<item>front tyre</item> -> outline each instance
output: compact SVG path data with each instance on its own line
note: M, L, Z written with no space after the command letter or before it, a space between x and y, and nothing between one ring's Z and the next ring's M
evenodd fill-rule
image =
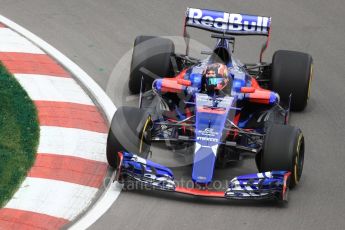
M260 162L259 163L259 171L263 172L277 170L291 171L290 188L295 187L299 182L302 175L304 160L304 152L305 148L304 143L304 138L302 133L300 129L291 126L285 125L273 125L267 130L263 146L263 149Z
M130 152L139 155L145 158L150 149L151 143L151 133L152 123L151 116L145 110L137 108L124 106L118 108L113 117L107 140L106 152L108 164L114 168L118 168L119 161L118 152Z
M275 52L272 62L271 89L280 95L282 101L287 104L289 100L289 95L292 94L291 103L291 111L303 111L307 104L308 100L310 96L310 86L312 78L313 72L313 62L312 57L308 54L294 51L280 50Z

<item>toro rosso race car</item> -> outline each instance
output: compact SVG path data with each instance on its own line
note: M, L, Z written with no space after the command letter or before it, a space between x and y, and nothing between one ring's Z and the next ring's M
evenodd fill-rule
M283 50L276 51L270 64L262 62L262 55L268 44L271 25L271 17L228 13L217 11L187 8L183 35L187 48L185 54L174 53L174 44L170 39L148 36L140 36L135 39L129 82L129 90L134 94L139 94L139 108L123 106L118 108L113 117L107 141L107 159L109 164L116 169L116 180L122 184L138 183L150 188L200 196L219 197L230 199L287 200L287 191L299 183L302 174L305 148L303 135L300 129L287 124L290 111L302 111L306 107L310 92L310 84L313 72L312 57L305 53ZM150 147L153 142L162 142L171 149L182 149L187 146L192 149L192 153L184 151L192 156L191 171L192 188L178 186L175 180L173 170L147 159L151 152ZM244 154L251 154L255 159L258 173L238 176L230 180L226 189L222 191L210 189L208 185L212 182L216 165L226 167L229 163L241 160ZM236 35L257 35L266 36L267 40L261 50L259 64L243 64L233 56L233 51ZM211 51L202 52L208 56L202 60L188 56L189 38L187 26L215 32L210 36L216 40L215 48Z

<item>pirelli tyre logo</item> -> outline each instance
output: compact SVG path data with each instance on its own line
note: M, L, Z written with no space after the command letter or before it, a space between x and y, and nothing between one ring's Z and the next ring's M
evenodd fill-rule
M186 22L186 26L196 27L218 32L223 32L233 34L249 34L268 35L271 21L270 17L229 13L218 11L207 10L192 8L188 8L186 14L187 19Z

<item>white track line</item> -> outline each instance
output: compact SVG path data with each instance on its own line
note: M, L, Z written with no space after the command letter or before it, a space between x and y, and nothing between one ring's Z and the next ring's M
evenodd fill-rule
M29 41L17 33L8 28L1 28L0 31L0 52L14 52L27 53L40 54L44 54L44 52L36 46L34 45Z
M40 153L44 153L64 155L72 156L92 160L103 162L106 162L105 150L107 135L102 133L94 132L90 131L71 128L66 128L50 126L40 126L40 143L37 152Z
M37 178L27 177L19 189L6 206L6 208L10 208L34 212L50 215L56 217L72 220L80 213L90 205L92 199L99 189L95 188L56 180Z
M15 74L16 78L25 89L29 95L32 100L38 100L51 101L76 103L88 105L95 105L90 98L75 81L74 79L70 78L66 78L50 76L45 75L27 74Z
M122 185L117 182L113 183L111 182L106 190L106 191L95 205L79 220L72 226L68 229L71 230L75 230L86 229L92 225L94 223L110 208L113 203L118 197L120 193L118 191L122 189ZM112 176L111 181L113 181L113 177ZM116 229L116 227L113 228Z

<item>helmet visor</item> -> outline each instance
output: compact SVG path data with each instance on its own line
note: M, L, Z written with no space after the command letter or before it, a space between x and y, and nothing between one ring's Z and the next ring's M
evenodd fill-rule
M211 78L207 78L207 85L210 86L217 86L218 82L218 78L214 77L209 77Z

